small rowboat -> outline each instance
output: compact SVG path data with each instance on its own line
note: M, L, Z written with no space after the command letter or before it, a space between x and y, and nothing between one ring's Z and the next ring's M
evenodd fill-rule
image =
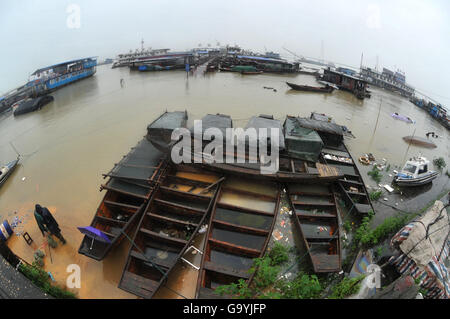
M287 85L293 89L299 91L315 92L324 93L331 93L334 89L334 88L330 86L320 87L316 87L304 85L299 85L287 82L286 83Z
M17 159L8 163L4 166L0 167L0 186L3 184L12 173L16 166L19 161L19 156Z
M239 72L243 75L256 75L261 74L264 72L262 71L241 71L243 72Z

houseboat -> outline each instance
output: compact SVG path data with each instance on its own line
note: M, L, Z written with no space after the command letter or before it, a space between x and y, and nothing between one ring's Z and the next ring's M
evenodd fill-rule
M64 86L79 80L87 78L95 74L97 62L97 57L89 57L87 58L73 60L38 69L30 75L28 83L24 86L31 89L32 95L36 96L46 94Z
M366 96L366 92L367 84L366 80L364 80L358 77L340 72L331 70L330 68L324 70L323 76L321 79L325 81L330 82L337 85L340 90L345 90L350 92L354 94L358 98L363 100Z

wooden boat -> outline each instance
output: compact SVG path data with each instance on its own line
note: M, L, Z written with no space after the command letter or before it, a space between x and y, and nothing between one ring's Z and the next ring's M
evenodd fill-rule
M133 239L133 244L130 248L126 264L118 287L143 298L151 298L165 282L176 264L183 256L201 227L207 221L213 206L221 180L220 176L181 165L172 166L166 171L162 180L153 194L139 222L138 229Z
M157 184L166 164L162 159L165 156L160 152L147 140L144 137L109 173L103 174L104 178L109 177L108 183L101 186L100 190L106 189L107 191L95 214L90 226L98 229L105 233L111 241L111 243L106 243L94 240L85 235L77 252L96 260L101 260L105 258L109 252L119 245L124 238L123 232L130 235L140 218L151 195Z
M430 140L417 136L406 136L402 139L406 142L410 144L413 144L417 146L428 148L435 148L438 146Z
M240 73L243 75L258 75L263 73L263 71L241 71Z
M435 171L429 170L430 165L430 161L423 157L414 157L405 163L405 165L401 171L394 176L394 181L397 185L407 187L419 186L427 184L432 182L439 174Z
M217 200L214 207L208 230L206 242L197 283L196 298L219 298L213 291L219 286L235 283L240 279L251 282L253 275L248 273L254 258L262 257L265 252L273 230L279 208L280 192L278 185L270 182L262 184L257 181L245 180L230 177L222 183Z
M334 167L344 174L343 178L337 179L337 184L340 191L343 195L343 198L349 208L360 214L368 214L369 212L374 210L365 185L358 168L350 153L343 142L337 147L327 146L322 149L322 160L328 165Z
M43 95L45 96L36 97L38 98L29 99L20 104L16 107L14 107L14 113L13 111L14 116L16 116L24 114L35 111L40 109L47 104L53 101L54 100L53 96L49 95Z
M298 85L293 83L287 82L286 83L287 85L293 89L299 91L315 92L322 93L330 93L335 89L330 86L320 87L316 87L305 85Z
M19 161L19 156L17 159L12 161L1 167L0 168L0 187L5 182L12 173L16 167Z
M295 224L301 235L311 261L315 273L322 273L337 272L341 271L341 252L337 205L335 196L331 186L323 185L293 184L288 184L287 189L289 199L291 207L295 215Z
M280 121L273 119L273 116L263 115L252 117L244 129L253 128L258 131L261 128L272 128L280 130L279 139L279 147L280 151L279 162L279 169L276 173L266 172L263 173L265 165L261 163L260 159L251 157L247 151L243 152L239 152L237 146L233 149L231 155L224 145L222 162L216 161L210 161L211 154L203 154L195 153L193 149L190 155L193 163L198 155L202 155L200 163L193 165L200 165L206 169L225 174L239 175L240 176L244 175L250 178L254 178L284 182L304 180L311 182L323 182L336 180L343 176L340 172L333 168L321 163L292 158L285 151L285 142ZM228 128L232 128L232 122L228 115L208 115L208 118L202 118L203 130L211 126L220 128L223 132ZM232 164L226 157L233 158ZM205 141L203 147L209 142ZM214 123L214 125L209 125L209 123Z
M168 154L170 146L172 142L171 135L174 129L181 128L185 128L188 116L187 115L187 111L183 111L167 112L167 111L162 114L154 121L148 125L146 138L159 150Z

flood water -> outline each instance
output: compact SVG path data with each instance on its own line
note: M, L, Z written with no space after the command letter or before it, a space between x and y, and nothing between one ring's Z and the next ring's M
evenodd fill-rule
M0 164L17 158L10 141L22 156L19 166L0 190L0 215L11 222L16 215L23 221L16 230L28 232L35 243L29 247L21 236L14 236L7 241L14 253L32 263L34 249L39 247L46 252L45 267L59 283L64 283L67 276L66 267L70 264L78 264L81 268L81 287L78 291L80 298L136 298L117 288L125 261L129 245L125 242L102 262L97 262L77 253L82 237L76 227L89 225L105 192L99 192L99 185L105 182L100 174L107 173L146 133L146 126L165 110L187 110L191 119L199 119L207 113L222 113L232 116L234 127L243 126L252 115L273 114L275 118L283 120L286 114L292 115L309 116L312 111L323 112L333 117L337 123L347 125L357 138L346 142L354 157L370 152L394 165L402 165L405 157L421 154L431 159L442 155L450 166L450 135L443 127L422 110L400 96L372 87L372 98L361 101L349 93L338 91L328 94L296 92L289 89L284 81L302 84L317 85L314 77L306 75L270 75L244 76L234 73L197 74L187 77L185 72L177 71L140 73L130 72L128 68L112 69L108 65L98 67L96 75L54 92L55 101L38 111L15 118L11 113L0 117ZM42 247L44 240L34 220L33 211L35 203L48 207L58 222L68 243L51 250L51 258L47 247ZM198 273L192 268L179 264L169 281L169 286L188 297L192 297ZM402 136L413 135L414 130L416 135L424 137L426 132L433 131L440 137L432 140L439 147L430 150L411 145L407 154L408 144L402 140ZM416 120L417 124L408 124L390 117L394 111ZM163 287L157 297L180 297ZM193 263L199 265L199 254L192 256ZM195 243L202 248L201 235ZM121 77L125 82L124 87L119 86ZM274 87L276 92L262 87ZM233 194L227 200L234 201Z

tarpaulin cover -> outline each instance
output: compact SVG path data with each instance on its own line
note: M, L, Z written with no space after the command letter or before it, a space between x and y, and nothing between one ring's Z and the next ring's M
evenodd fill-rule
M419 285L426 291L425 298L448 299L450 296L450 276L444 261L449 257L449 223L448 214L441 201L436 201L434 205L429 209L423 217L408 224L395 235L391 241L391 246L399 250L399 254L393 257L389 260L392 265L394 265L401 274L408 274L420 282Z
M336 135L343 136L343 131L341 126L334 123L321 120L317 120L308 118L304 118L298 117L297 120L299 125L305 128L307 128L322 132Z
M251 128L255 128L257 133L259 134L259 129L262 128L267 128L267 137L269 138L271 134L271 129L273 128L277 130L278 130L279 140L279 150L284 150L285 148L285 143L283 133L283 131L280 120L270 119L265 117L257 116L253 116L249 121L246 126L245 129Z
M221 114L208 114L201 119L202 123L202 134L206 129L211 128L216 128L220 129L223 135L224 138L225 136L226 128L231 128L232 126L232 120L230 116ZM190 130L193 134L194 130L194 127L193 126Z
M305 128L300 126L295 117L291 117L287 116L284 124L286 148L289 155L296 158L304 160L316 162L320 155L323 145L324 145L322 140L318 133L314 130L309 128Z

